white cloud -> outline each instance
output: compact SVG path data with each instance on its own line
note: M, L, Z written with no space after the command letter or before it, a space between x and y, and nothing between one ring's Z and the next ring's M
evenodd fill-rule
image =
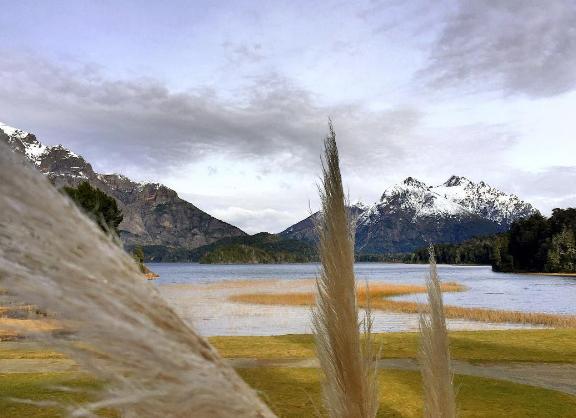
M270 208L266 208L255 210L232 206L213 210L212 215L220 219L239 227L246 232L252 234L260 232L282 232L278 228L279 225L290 225L300 220L297 216L296 218L293 213L278 210Z

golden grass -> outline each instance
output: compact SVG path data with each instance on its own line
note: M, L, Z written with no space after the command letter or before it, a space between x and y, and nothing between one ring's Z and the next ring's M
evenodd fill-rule
M574 277L576 277L576 273L546 273L542 272L540 273L519 273L521 274L536 275L555 276Z
M546 326L560 328L576 328L576 315L563 315L502 310L483 308L471 308L452 306L444 306L445 318L454 319L460 319L484 322L525 324ZM391 300L387 297L421 293L426 291L425 286L381 283L370 286L370 308L378 310L411 314L417 314L426 308L426 305L415 302ZM257 293L243 294L231 296L230 300L243 303L274 305L296 305L300 306L313 305L315 295L311 292L295 292L293 293ZM442 284L442 292L464 291L465 287L457 283L450 282ZM366 307L367 301L365 288L359 288L358 293L358 300L361 307Z
M18 338L24 334L33 333L56 333L63 332L65 329L62 324L54 320L48 319L24 319L0 318L0 341Z
M36 313L38 309L33 305L26 304L28 305L18 305L0 306L0 317L8 317L15 314L23 314Z
M438 276L433 247L430 245L430 272L426 279L428 302L428 308L427 313L420 313L419 317L420 339L419 359L424 397L424 416L430 418L440 417L445 418L457 418L457 412L453 382L453 371L449 344L449 340L443 306L443 300L440 280Z
M253 293L234 295L228 299L237 302L259 304L282 305L313 305L315 301L315 295L311 292L289 292L285 293ZM370 285L369 290L371 306L374 307L374 303L378 302L377 298L383 298L387 297L421 293L426 292L426 287L422 285L407 285L399 284L379 283ZM442 290L446 292L463 291L465 287L457 283L451 282L442 284ZM367 299L366 287L358 287L357 292L358 302L363 305L366 303Z
M319 274L316 279L316 305L312 312L312 327L315 338L317 354L323 376L323 392L324 404L330 418L375 418L378 408L377 392L378 388L376 356L371 343L372 317L368 308L363 319L359 318L354 269L354 224L346 206L345 197L339 165L339 159L335 132L330 120L329 125L330 134L324 140L324 157L322 161L323 178L319 190L321 205L321 214L316 225L316 230L318 237L318 250L321 266Z
M151 272L144 274L144 277L149 280L153 280L159 278L160 276L158 274Z

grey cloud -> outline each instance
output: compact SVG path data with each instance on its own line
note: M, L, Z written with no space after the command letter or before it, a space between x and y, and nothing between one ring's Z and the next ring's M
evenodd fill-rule
M439 129L430 128L422 132L418 132L418 137L413 143L417 146L404 163L414 175L433 176L435 181L443 181L453 174L457 174L479 179L489 180L492 171L500 171L507 164L505 152L518 143L519 139L514 131L510 130L507 126L498 124L471 124Z
M395 109L378 112L367 111L358 106L318 106L311 95L278 75L257 79L233 101L221 99L211 90L172 92L159 82L152 80L112 80L93 67L82 66L72 69L54 64L37 56L24 56L11 52L9 60L0 60L0 114L4 122L37 132L44 141L64 143L93 160L105 160L108 167L142 166L148 171L164 170L197 160L214 153L239 159L263 159L286 170L316 170L329 115L335 119L345 156L344 164L353 164L359 160L366 164L376 163L383 158L402 158L404 154L402 140L419 123L420 113L412 109Z
M519 192L528 194L537 195L543 198L554 197L561 195L576 195L576 188L573 187L576 185L576 166L553 166L537 172L524 172L522 171L514 173L514 177L523 180L516 185Z
M550 214L551 210L555 208L576 207L576 190L574 186L576 183L576 166L552 166L537 172L530 172L519 170L511 172L509 178L503 180L511 190L523 198L531 202L546 215Z
M474 90L502 90L507 94L520 94L532 97L549 97L573 90L576 86L576 3L572 0L543 1L539 0L473 0L459 1L456 12L449 15L442 33L433 47L428 66L417 75L428 79L432 87L461 87L465 85Z

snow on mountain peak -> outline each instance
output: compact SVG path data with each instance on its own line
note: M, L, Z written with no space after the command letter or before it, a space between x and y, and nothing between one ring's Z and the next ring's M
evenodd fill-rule
M426 184L412 177L407 177L402 183L403 185L411 187L421 188L425 188L427 187Z
M432 191L463 206L466 210L502 225L507 225L520 218L536 213L536 209L531 205L521 200L516 196L512 194L507 194L490 186L483 181L475 183L464 177L454 176L441 185L431 188Z
M385 190L377 206L393 212L398 210L411 212L415 218L422 216L440 215L445 216L451 216L461 214L466 212L465 208L453 201L431 191L432 188L422 182L411 177L409 177L400 184L391 187Z
M453 175L445 182L438 186L430 186L412 177L408 177L401 183L388 188L383 193L379 202L364 212L360 217L365 221L376 217L378 212L393 213L399 211L409 211L414 218L425 216L443 216L476 215L506 227L516 220L530 215L536 212L535 208L513 195L504 193L490 186L484 182L475 183L465 177Z
M8 142L21 152L25 154L34 164L38 165L40 162L40 157L47 151L47 147L39 142L34 136L25 131L10 126L4 123L0 122L0 129L4 134L8 136Z
M472 182L468 179L467 178L462 176L452 175L444 184L443 182L443 186L448 187L452 187L472 184Z
M360 210L367 210L369 207L369 205L365 204L365 203L359 200L354 200L356 201L350 202L350 206L354 208L356 208Z
M29 135L29 133L16 128L10 126L2 122L0 122L0 128L4 133L10 137L19 138L17 139L22 139Z

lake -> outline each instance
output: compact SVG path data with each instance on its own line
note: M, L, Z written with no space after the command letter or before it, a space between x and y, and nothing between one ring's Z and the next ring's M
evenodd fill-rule
M572 277L495 273L487 266L463 266L441 265L437 267L442 281L455 281L464 285L469 289L464 292L444 294L445 304L468 307L478 307L535 312L541 312L563 314L576 314L576 278ZM172 283L189 284L209 283L224 280L251 279L278 279L289 280L315 277L319 268L318 264L244 265L224 265L185 263L150 263L149 267L161 276L156 282L160 286ZM375 263L357 263L355 267L357 278L362 281L419 284L423 283L428 271L428 265L418 265ZM424 295L410 295L395 298L399 300L407 300L424 301Z

